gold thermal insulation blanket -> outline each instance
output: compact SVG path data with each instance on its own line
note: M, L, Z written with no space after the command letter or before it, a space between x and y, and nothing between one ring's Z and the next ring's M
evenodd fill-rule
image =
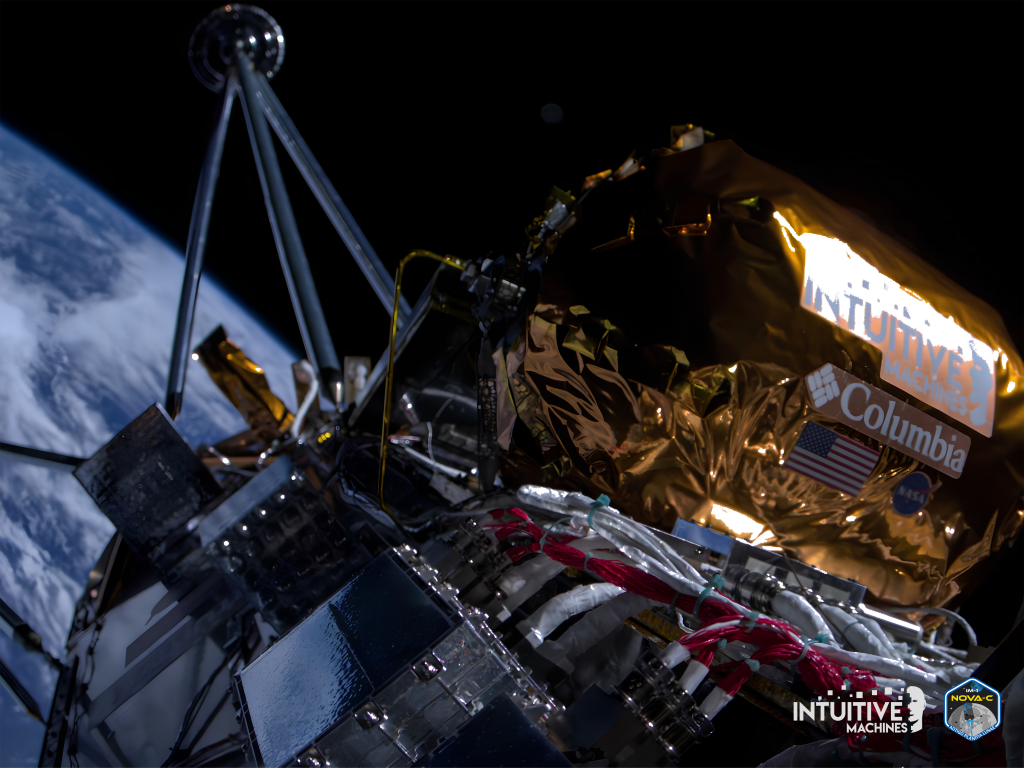
M803 561L865 585L877 602L904 605L941 605L984 577L979 564L1018 535L1024 515L1024 404L1021 381L1024 366L997 312L885 234L788 174L750 157L728 140L688 150L660 149L597 181L553 237L536 305L519 336L499 350L499 397L512 402L497 430L510 443L501 474L512 483L537 482L611 497L612 505L638 520L668 531L681 517L768 546L780 546ZM970 452L960 478L954 479L815 410L805 377L828 362L971 437ZM784 465L809 420L881 452L877 464L857 497L832 489ZM921 509L897 511L893 498L902 481L915 472L926 474L932 486Z
M249 359L241 349L227 338L223 328L219 327L194 351L214 382L237 409L252 429L268 444L288 430L294 418L282 401L271 391L262 368Z

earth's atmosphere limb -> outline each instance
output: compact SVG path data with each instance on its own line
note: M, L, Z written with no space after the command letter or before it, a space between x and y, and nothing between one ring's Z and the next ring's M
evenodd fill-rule
M183 255L159 239L108 198L0 124L0 441L87 457L154 402L163 402L184 267ZM0 460L0 596L40 634L47 650L61 659L74 608L92 566L115 531L71 474ZM254 315L208 277L201 284L193 331L193 345L222 323L231 338L265 370L272 389L294 411L296 406L290 366L299 356L268 331ZM245 428L245 423L198 362L189 361L183 410L176 423L190 444L213 443ZM9 642L0 642L0 657L17 672L47 713L55 679L48 668ZM23 764L27 753L37 762L40 736L31 728L6 728L0 747L0 765ZM14 704L3 699L4 717ZM282 300L289 300L281 279Z

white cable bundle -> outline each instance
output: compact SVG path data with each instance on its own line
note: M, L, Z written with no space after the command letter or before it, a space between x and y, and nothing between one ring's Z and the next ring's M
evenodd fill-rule
M503 610L510 613L535 594L544 584L563 570L565 566L544 555L542 555L523 564L507 569L498 580L498 588L504 592L507 596L503 604Z
M660 579L681 594L696 596L704 590L707 580L680 555L657 538L644 526L581 494L555 490L540 486L527 485L518 489L517 498L525 505L576 518L573 526L583 521L641 570ZM828 625L804 598L792 592L782 592L773 599L772 611L812 638L821 635L832 638L832 644L815 643L814 647L822 654L901 682L906 680L925 689L926 695L941 695L939 678L947 675L934 670L926 672L899 659L901 655L876 623L865 617L853 618L840 609L823 605L823 611L831 622L842 628L858 652L843 651L835 646L835 638ZM556 643L547 641L538 648L539 652L568 671L573 668L573 659L604 636L626 617L635 615L654 602L634 595L623 594L589 614ZM637 599L638 608L607 625L603 624L613 615L610 609L625 609L630 597ZM705 599L722 602L745 614L749 614L749 608L711 591ZM941 612L965 624L961 617L938 609L927 609L937 613ZM713 703L716 713L728 700ZM582 549L584 539L573 542L572 546ZM968 628L972 641L976 643L972 631Z
M633 560L642 569L660 576L665 572L673 582L678 578L702 586L707 582L684 558L662 542L643 525L624 516L609 506L595 506L596 502L583 494L558 491L540 486L526 485L519 489L517 496L524 504L536 506L558 514L567 514L583 520Z
M844 638L859 652L872 654L881 658L885 658L887 653L881 642L865 625L860 622L858 617L852 616L836 606L826 604L821 606L821 610L838 631L839 635ZM890 658L895 660L900 658L894 654Z
M838 661L889 677L894 677L906 680L909 684L921 687L927 695L942 697L943 691L935 675L924 672L899 660L887 659L871 654L847 651L824 644L813 643L812 646L823 655Z
M573 672L576 658L605 637L613 630L622 625L624 621L657 604L656 602L631 593L623 593L590 612L568 630L557 641L547 640L536 649L539 654L568 672Z
M537 648L551 633L572 616L596 608L624 592L621 587L604 583L579 585L571 590L551 598L528 618L518 623L517 628L533 647Z
M802 631L806 635L813 638L823 634L834 641L834 637L832 632L820 615L810 604L807 600L800 595L789 591L782 591L773 598L771 607L774 613Z
M887 658L899 658L900 656L888 637L877 621L867 616L859 616L860 622L872 632L882 645L885 652L882 655Z

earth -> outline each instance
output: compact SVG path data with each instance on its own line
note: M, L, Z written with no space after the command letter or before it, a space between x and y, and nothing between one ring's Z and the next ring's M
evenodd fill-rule
M153 403L163 403L184 268L184 254L156 236L115 202L22 138L0 125L0 441L86 458ZM41 635L45 649L61 659L75 604L82 593L88 573L115 531L72 474L0 459L0 597ZM260 319L208 276L200 286L191 344L196 345L218 325L265 371L271 388L294 413L296 396L290 366L300 356L261 324ZM198 362L189 360L183 409L176 422L189 444L212 444L247 427ZM0 693L0 765L37 765L44 727L17 709L7 691ZM0 632L0 657L33 695L46 716L57 677L39 658L26 653Z

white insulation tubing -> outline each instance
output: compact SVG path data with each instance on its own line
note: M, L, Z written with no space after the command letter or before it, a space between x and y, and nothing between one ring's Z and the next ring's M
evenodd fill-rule
M506 570L499 580L498 585L508 597L503 604L504 608L510 613L535 594L544 584L563 570L565 566L553 560L544 554L519 566Z
M684 692L692 696L708 674L709 668L695 659L690 661L683 674L680 679L679 684Z
M517 624L518 629L534 648L538 647L553 631L572 616L596 608L624 592L621 587L604 583L577 586L571 590L553 597L526 619Z
M708 695L699 708L707 717L712 718L720 712L734 697L726 693L719 687L715 687Z
M703 576L679 555L664 544L645 527L633 520L622 515L612 507L598 507L591 516L590 511L595 501L581 494L558 491L541 486L525 485L518 490L517 496L524 504L536 506L558 514L568 514L578 518L589 519L595 529L617 544L621 543L624 537L641 546L650 559L656 559L669 569L679 571L684 577L702 586L705 582ZM616 536L612 531L618 532L622 536Z
M671 642L658 656L659 660L669 668L672 669L689 660L691 656L690 650L678 642Z
M804 597L794 592L782 591L773 598L771 607L775 614L794 626L808 637L813 638L820 634L824 634L834 641L833 633L821 616Z
M704 577L678 553L659 539L645 526L629 518L623 516L611 507L600 507L593 516L599 530L610 528L620 531L631 538L639 545L649 551L651 555L667 566L678 571L687 578L701 585L705 583Z
M537 648L538 653L568 672L574 671L576 658L605 637L613 630L622 625L624 621L654 606L656 602L632 593L623 593L591 611L586 616L571 627L557 640L547 640Z
M837 629L842 637L852 645L855 651L871 654L885 659L889 654L876 636L855 617L835 606L824 604L820 607L824 614Z
M908 681L911 685L928 686L930 690L935 689L938 683L935 675L924 672L901 661L882 658L871 654L842 650L829 645L813 643L812 647L824 656L843 663L881 674L887 677L895 677Z
M954 656L949 654L947 649L927 643L921 641L919 648L934 657L941 660L953 662L959 665L963 665L963 659Z
M863 625L867 627L882 645L885 652L883 656L887 658L899 658L898 653L881 627L878 622L868 616L857 616Z

